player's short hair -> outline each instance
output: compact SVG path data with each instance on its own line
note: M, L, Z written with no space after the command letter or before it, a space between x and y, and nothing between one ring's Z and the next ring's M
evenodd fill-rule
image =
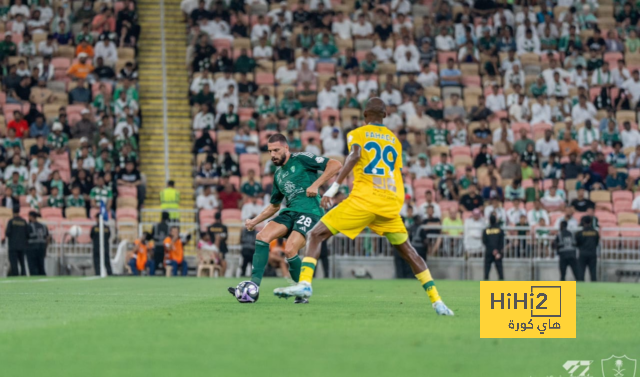
M287 144L287 139L283 134L277 133L273 135L268 139L268 143L278 143Z

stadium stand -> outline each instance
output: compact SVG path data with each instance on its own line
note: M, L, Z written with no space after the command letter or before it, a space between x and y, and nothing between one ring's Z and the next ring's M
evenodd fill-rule
M90 242L89 233L101 200L105 201L109 211L125 211L136 221L145 196L144 181L138 169L139 138L137 133L141 126L136 55L140 31L137 5L133 0L118 1L55 1L11 2L0 5L0 31L3 35L0 44L0 55L2 82L0 131L3 141L0 151L0 166L2 170L0 226L3 230L13 208L18 208L25 218L29 211L38 211L52 231L54 239L59 242L72 223L80 226L85 231L76 241L85 244Z
M223 2L183 0L180 7L189 26L187 51L195 162L196 209L202 230L218 210L232 223L257 212L268 200L274 168L265 149L268 136L277 131L288 136L291 149L344 159L347 133L362 122L361 108L370 96L380 96L389 107L385 125L396 132L404 147L404 173L407 196L403 217L410 206L420 222L425 218L425 190L430 191L442 206L443 219L450 214L445 208L459 208L463 219L470 218L473 207L465 206L465 196L474 184L486 203L496 195L505 211L513 208L512 199L523 199L529 215L538 201L553 224L564 216L563 207L571 207L578 219L591 207L602 224L637 226L640 201L633 198L640 174L640 137L636 116L640 90L640 57L636 3L560 0L556 6L485 1L475 3L396 0L379 2L339 0L269 2L264 0ZM257 194L260 205L248 199ZM505 214L503 223L515 225ZM202 193L208 185L214 190Z

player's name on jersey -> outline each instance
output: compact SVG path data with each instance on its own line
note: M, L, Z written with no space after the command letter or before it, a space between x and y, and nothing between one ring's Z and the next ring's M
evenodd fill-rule
M480 283L480 338L576 338L576 282L538 281L489 281Z
M395 143L396 138L394 136L375 132L371 132L367 131L369 132L365 132L365 137L369 139L379 139L388 141L392 143Z

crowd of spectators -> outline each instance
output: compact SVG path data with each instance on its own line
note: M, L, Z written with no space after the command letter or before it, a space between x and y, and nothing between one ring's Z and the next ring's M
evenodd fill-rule
M286 134L292 151L304 151L340 159L347 155L346 134L362 124L361 110L367 99L378 95L387 105L385 125L397 135L403 146L404 180L407 196L402 212L409 226L426 222L463 226L465 220L481 223L493 212L504 225L558 227L561 218L580 218L587 210L597 215L600 225L638 227L639 200L633 199L640 175L640 138L636 114L640 96L640 40L637 35L638 12L636 3L619 1L561 0L557 2L444 2L316 0L295 2L182 0L182 8L189 23L188 65L191 72L190 99L193 109L194 153L196 157L197 208L204 211L226 211L229 219L242 220L257 215L269 190L275 168L266 155L266 138L273 132Z
M25 213L32 211L41 212L48 221L64 217L82 219L97 211L102 200L110 210L125 208L136 211L145 197L138 165L138 130L140 126L140 111L138 103L138 76L135 58L137 41L140 33L136 4L133 0L92 2L88 0L70 2L13 0L0 5L0 30L3 35L0 45L0 76L2 81L0 127L0 173L1 206Z

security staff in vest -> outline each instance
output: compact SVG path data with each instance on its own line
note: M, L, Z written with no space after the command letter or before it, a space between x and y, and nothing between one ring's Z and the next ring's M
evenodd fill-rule
M5 237L8 238L8 253L10 265L10 269L9 276L25 276L26 272L24 256L28 245L28 226L27 221L20 217L19 210L19 206L13 205L13 218L8 221L6 226ZM18 265L20 266L20 270L18 269Z
M161 208L164 211L168 211L171 221L179 221L180 217L180 213L178 212L180 200L180 193L174 188L175 184L174 180L170 180L167 184L167 188L166 188L160 192L160 196Z
M586 269L588 266L591 281L597 281L597 254L600 238L599 233L593 226L593 219L589 216L583 217L581 222L582 230L578 231L575 236L576 245L579 251L578 266L579 281L584 281L586 277Z
M29 222L28 226L29 232L27 255L27 262L29 269L30 276L46 276L44 263L46 255L47 247L49 240L49 234L47 226L37 221L40 216L36 211L31 211L29 214Z
M579 281L578 266L576 255L575 239L573 233L567 229L568 227L568 222L564 220L560 224L560 229L554 241L554 246L559 257L559 264L561 279L561 281L565 281L567 267L570 267L575 278Z
M99 219L100 213L95 218L99 221L92 227L90 235L92 240L93 252L93 257L95 274L100 277L100 236ZM112 275L112 272L110 258L110 229L108 225L104 223L104 232L103 236L102 241L104 245L104 258L105 268L108 275Z
M492 214L490 217L490 223L489 227L485 229L482 236L482 240L485 248L484 275L485 280L489 280L489 273L491 268L491 264L495 262L496 269L498 274L499 280L504 280L502 260L505 238L503 230L501 229L497 220L496 216Z
M153 258L153 262L155 265L155 270L164 268L165 251L164 246L164 242L165 238L169 236L170 227L169 222L169 212L162 212L161 217L161 221L154 225L152 232L152 237L154 241Z

